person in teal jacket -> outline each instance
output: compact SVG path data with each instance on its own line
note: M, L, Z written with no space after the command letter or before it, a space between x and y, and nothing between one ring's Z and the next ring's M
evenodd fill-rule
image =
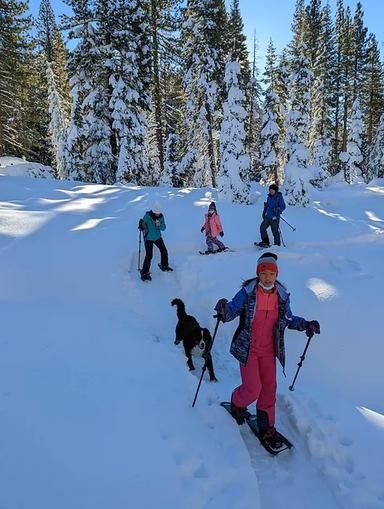
M174 270L168 265L168 253L161 235L161 231L165 231L166 227L164 216L161 211L159 203L156 203L151 210L146 212L143 218L140 222L140 228L143 232L144 237L146 254L141 272L141 276L143 280L151 280L150 271L151 262L153 255L153 245L155 244L159 249L161 258L160 267L162 271L170 271Z

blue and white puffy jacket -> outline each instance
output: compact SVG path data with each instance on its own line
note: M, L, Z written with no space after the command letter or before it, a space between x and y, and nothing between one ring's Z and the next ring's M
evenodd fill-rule
M225 322L231 321L238 316L240 317L239 324L233 337L230 352L236 359L244 365L246 365L250 349L251 341L251 330L252 322L256 306L258 278L254 278L245 282L243 286L231 301L227 302L225 306L223 320ZM304 318L292 314L290 307L290 295L282 284L276 281L276 286L278 294L278 319L275 325L273 333L275 355L279 359L284 371L285 365L285 355L284 336L285 328L301 331L305 330L305 326L306 322Z

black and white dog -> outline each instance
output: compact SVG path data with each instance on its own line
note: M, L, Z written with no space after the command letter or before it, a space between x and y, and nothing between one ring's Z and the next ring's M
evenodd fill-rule
M176 326L176 338L174 344L177 345L182 341L187 359L187 364L190 370L194 370L192 355L204 356L209 375L211 381L216 381L210 349L211 349L212 339L211 335L208 329L202 328L194 317L186 314L185 305L181 299L176 298L172 300L171 305L177 307L177 312L178 322Z

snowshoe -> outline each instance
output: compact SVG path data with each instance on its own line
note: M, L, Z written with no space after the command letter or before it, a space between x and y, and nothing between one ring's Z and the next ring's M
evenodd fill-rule
M237 415L233 405L229 402L223 402L219 404L228 411L238 424L242 424L246 422L252 432L257 438L266 451L275 456L285 450L292 448L293 444L283 435L274 428L270 428L267 432L260 432L257 423L257 419L256 415L250 414L247 409L239 409L236 407L238 411Z
M162 266L159 262L158 267L164 272L169 272L174 271L172 270L174 269L169 266Z
M265 248L270 248L270 244L268 244L264 242L254 242L254 244L256 247Z

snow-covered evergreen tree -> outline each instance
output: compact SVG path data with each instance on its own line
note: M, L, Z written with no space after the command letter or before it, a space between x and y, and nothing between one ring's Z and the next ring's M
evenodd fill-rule
M239 79L241 70L239 62L228 62L226 65L225 76L225 83L227 91L227 97L223 105L224 113L221 129L220 142L221 161L219 174L217 180L219 193L223 199L240 203L248 203L250 186L247 180L249 169L250 159L245 150L246 133L245 128L245 122L247 114L243 106L244 98L244 94L240 87Z
M177 166L175 158L176 147L177 143L177 136L171 132L166 139L166 144L164 172L160 180L160 185L163 186L171 187L175 185L176 174L177 170Z
M191 175L195 187L214 185L217 169L218 153L216 141L220 126L222 87L224 64L224 40L226 16L224 2L220 0L188 0L185 12L185 19L182 30L184 74L184 90L186 101L184 116L185 126L184 131L187 137L185 141L185 153L180 163L180 172Z
M111 110L112 121L112 128L116 135L117 153L117 166L116 181L144 185L152 183L151 172L148 162L144 139L147 127L146 116L150 109L150 99L149 90L151 81L150 50L149 32L147 24L146 13L140 0L109 0L108 17L104 22L105 30L108 34L110 51L108 63L110 75L109 82L112 89L111 97L109 105Z
M319 138L315 143L313 149L313 161L309 168L310 173L311 175L310 182L313 186L321 188L326 184L326 180L330 175L330 171L332 159L332 144L331 139L325 136Z
M379 124L371 147L370 148L367 167L364 176L366 182L369 182L375 178L384 178L384 112L381 116Z
M362 145L363 127L362 114L359 100L355 99L354 103L353 103L349 120L349 124L347 146L347 151L340 153L340 160L343 162L345 179L347 183L351 184L357 181L362 175L362 166L363 160Z
M286 125L286 137L284 146L287 157L287 162L284 169L285 176L284 185L284 192L290 205L306 206L309 202L310 181L310 173L308 170L309 159L310 155L307 147L309 131L310 92L313 75L309 68L308 60L305 56L306 49L304 43L297 46L297 52L292 63L291 88L291 109L288 115Z
M31 27L31 17L27 15L28 6L26 2L14 0L0 2L0 154L19 155L26 154L25 145L25 115L24 106L28 77L28 60L27 56L30 51L29 31Z
M280 131L277 121L277 116L280 106L279 100L273 89L269 87L266 92L265 97L263 119L263 123L260 140L260 155L259 157L261 169L261 177L266 181L274 182L280 185L282 180L282 176L279 172L278 164L279 160L280 141L279 137Z
M96 44L95 40L94 29L90 21L94 17L93 12L89 7L89 0L65 0L73 12L73 16L66 16L63 20L65 28L69 29L69 39L77 40L77 45L71 53L68 60L68 72L70 80L71 96L71 114L68 128L66 134L66 142L64 152L64 174L72 179L93 182L93 168L85 165L84 155L87 145L88 132L85 120L84 101L93 84L94 73L89 61L89 54Z
M309 145L316 159L314 152L319 150L319 146L320 140L324 140L325 144L331 136L334 111L334 84L336 61L334 29L331 17L330 7L328 5L322 9L319 30L314 32L318 37L318 41L313 41L316 46L316 51L313 51L314 62L312 67L314 76L311 93L311 115L309 141Z
M50 117L49 130L55 162L56 174L59 179L64 179L69 176L65 173L65 165L63 160L64 154L66 127L67 129L67 121L64 110L63 104L63 100L58 90L53 72L49 63L47 63L47 79L49 94L49 109Z

